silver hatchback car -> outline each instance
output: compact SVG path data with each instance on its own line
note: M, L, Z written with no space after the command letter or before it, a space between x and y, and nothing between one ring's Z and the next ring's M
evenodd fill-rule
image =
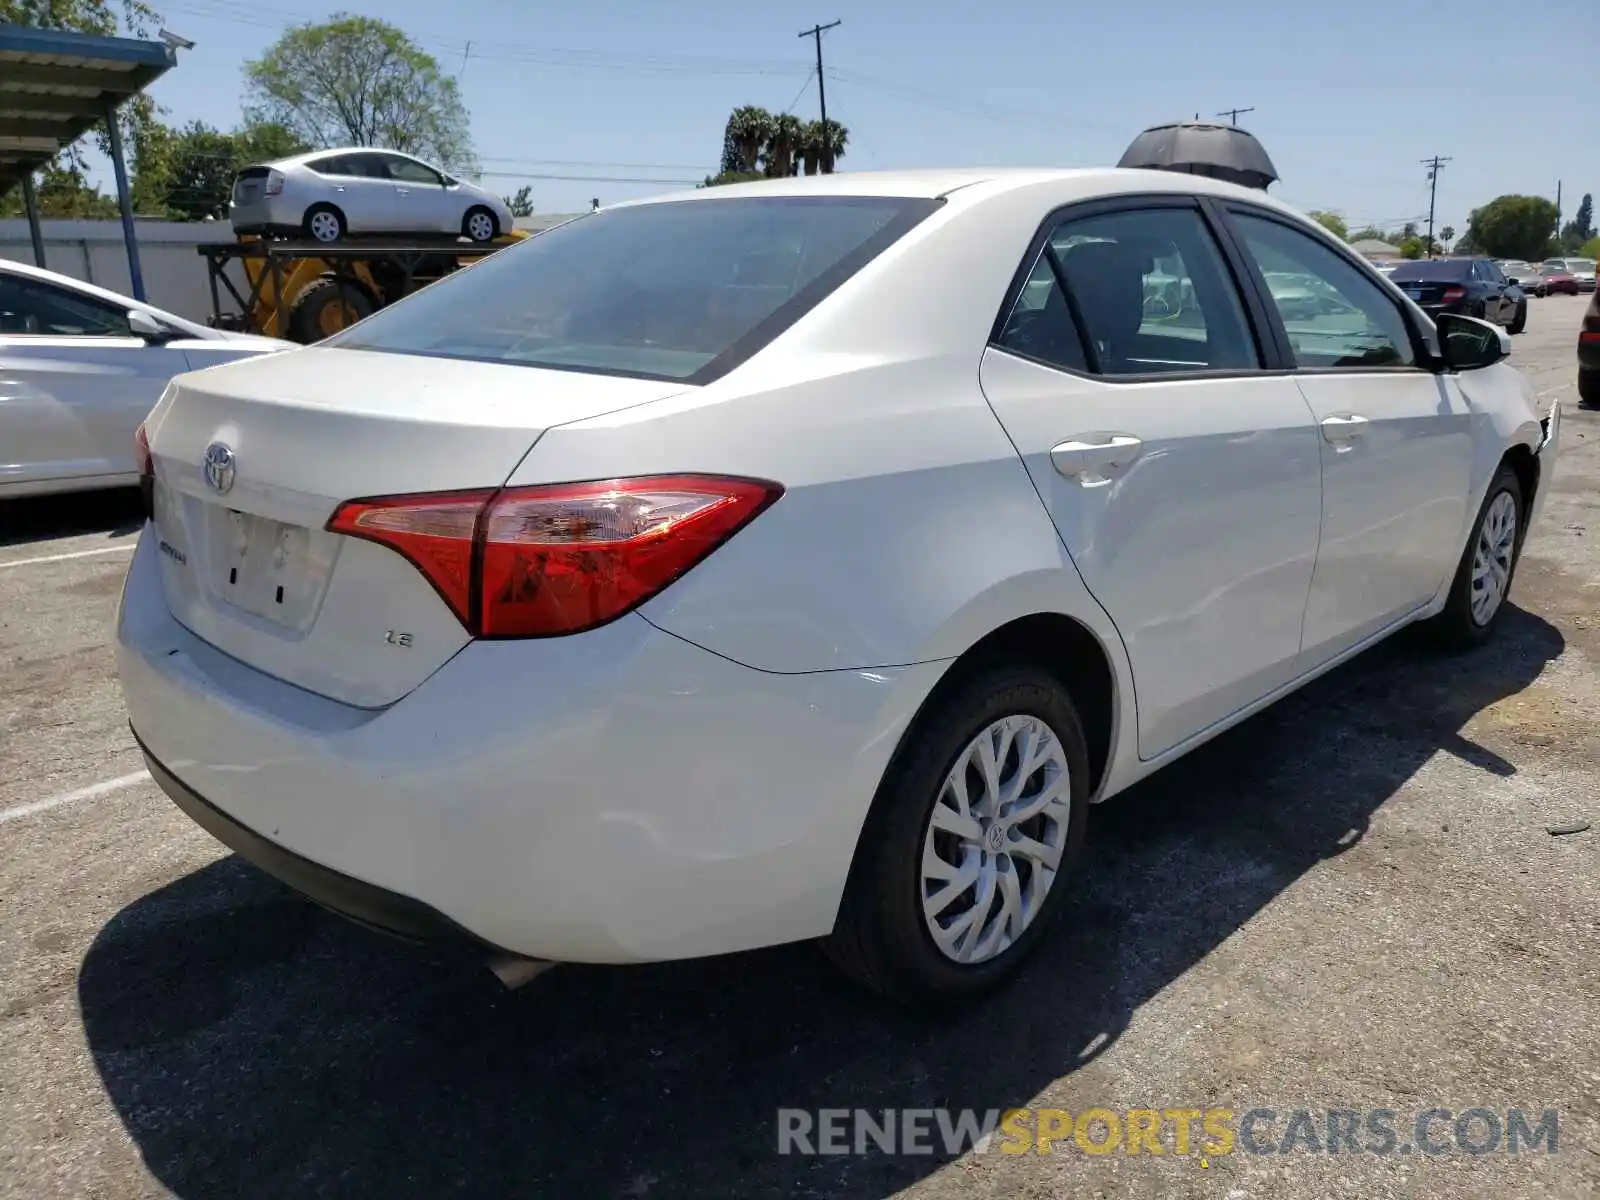
M483 244L512 229L513 217L501 197L408 155L382 149L352 148L317 151L247 168L237 173L230 201L230 216L234 232L302 236L330 244L350 234L455 234Z

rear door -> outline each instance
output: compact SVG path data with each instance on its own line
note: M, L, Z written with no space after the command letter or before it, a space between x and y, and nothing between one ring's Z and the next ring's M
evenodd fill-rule
M345 213L348 233L391 232L397 230L399 217L395 189L381 153L364 151L344 154L334 160L319 165L319 172L326 176L333 194L328 198Z
M1197 202L1180 198L1151 197L1068 208L1042 237L1020 269L1025 276L982 361L981 386L1019 452L1086 585L1115 622L1133 665L1140 756L1152 758L1288 682L1294 675L1320 520L1320 467L1317 435L1309 409L1291 377L1270 373L1247 314L1258 301L1242 296Z
M189 369L182 350L148 344L130 332L126 311L95 296L32 278L0 272L0 483L135 474L134 433L173 375Z
M1229 203L1227 219L1251 272L1294 270L1317 276L1343 301L1344 308L1311 318L1274 311L1275 335L1316 418L1321 437L1323 517L1318 558L1305 619L1304 667L1310 668L1429 603L1459 559L1471 483L1474 416L1453 376L1425 370L1415 338L1399 304L1354 257L1270 210Z

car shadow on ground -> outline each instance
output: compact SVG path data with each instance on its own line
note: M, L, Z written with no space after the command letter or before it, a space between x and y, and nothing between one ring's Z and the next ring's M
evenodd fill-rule
M23 545L66 537L103 533L109 538L138 532L143 523L140 493L137 488L120 488L101 491L25 498L0 502L0 547Z
M1564 645L1559 631L1537 616L1508 608L1496 643L1464 657L1438 657L1409 635L1371 651L1095 812L1083 881L1065 919L1016 983L980 1010L947 1018L909 1015L855 993L803 945L707 961L621 969L560 968L515 993L502 993L489 975L362 931L295 898L236 858L226 858L129 905L102 930L83 962L78 986L88 1045L110 1097L152 1173L179 1197L309 1195L878 1196L932 1173L949 1157L813 1158L777 1155L777 1108L1020 1106L1115 1043L1137 1010L1309 870L1360 840L1372 814L1430 757L1443 749L1502 776L1516 767L1461 736L1471 715L1528 685Z

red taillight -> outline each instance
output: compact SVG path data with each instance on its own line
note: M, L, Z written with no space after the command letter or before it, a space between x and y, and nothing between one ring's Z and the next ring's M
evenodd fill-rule
M378 542L405 556L420 569L470 632L479 637L510 638L571 634L606 623L640 605L708 555L781 495L782 487L764 481L691 475L676 475L482 491L395 496L345 502L328 521L329 530Z
M264 195L269 196L275 196L281 193L283 189L285 178L281 173L275 170L269 170L264 187Z
M1441 299L1442 303L1452 303L1463 299L1466 295L1466 290L1463 286L1451 285L1446 288L1442 294Z
M142 422L135 434L136 457L138 466L139 486L143 515L148 519L154 516L154 464L147 433Z

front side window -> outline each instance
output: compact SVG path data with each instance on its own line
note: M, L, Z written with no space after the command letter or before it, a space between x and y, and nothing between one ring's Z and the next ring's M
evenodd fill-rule
M389 157L385 159L391 176L396 181L423 185L442 186L443 182L440 176L430 168L418 162L400 157Z
M709 199L626 206L586 215L525 240L392 305L320 345L704 383L744 361L942 203L926 198L828 196Z
M1267 290L1283 322L1297 367L1361 369L1414 366L1416 362L1410 331L1398 306L1366 274L1312 236L1277 221L1234 210L1229 218L1267 283ZM1455 279L1467 278L1464 262L1405 263L1390 276L1396 282L1418 278L1416 271L1448 270ZM1307 285L1292 287L1274 282L1292 275L1308 280Z
M1043 254L1046 265L1060 272L1082 324L1090 371L1109 376L1208 370L1236 370L1260 367L1260 358L1241 303L1221 255L1197 209L1153 208L1105 213L1067 219L1050 234ZM1067 318L1067 304L1044 305L1052 320ZM1057 345L1069 346L1070 324L1065 334L1050 334Z
M129 337L131 333L127 313L98 300L35 281L0 275L0 334L52 336Z

